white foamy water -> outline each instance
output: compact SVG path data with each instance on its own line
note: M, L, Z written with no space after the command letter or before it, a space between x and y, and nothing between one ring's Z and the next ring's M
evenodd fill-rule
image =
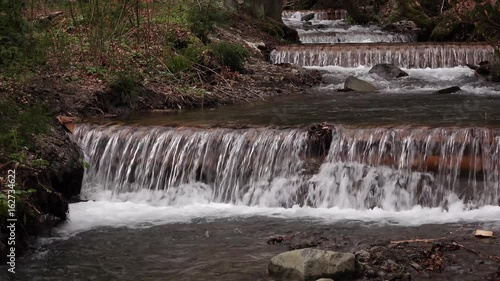
M469 63L475 64L480 61L490 60L493 54L494 50L491 46L483 43L406 43L383 44L379 43L374 43L370 44L326 44L304 45L295 45L281 46L272 51L271 56L271 61L276 64L287 63L303 66L338 66L347 67L372 66L382 63L391 63L397 66L407 68L450 68L460 66L464 66Z
M367 210L344 209L336 207L332 208L312 208L295 206L291 208L275 208L217 203L200 203L183 206L166 206L158 205L153 202L144 202L136 201L113 201L103 200L70 204L70 221L60 228L59 232L64 235L74 235L97 227L123 227L136 228L175 223L188 223L196 219L213 219L238 218L242 219L255 216L264 216L273 218L292 219L312 219L324 223L329 223L343 221L353 221L374 222L384 224L392 224L404 226L413 226L436 223L440 224L449 223L482 222L491 222L500 228L500 206L485 206L478 209L467 210L465 205L459 202L450 205L447 211L440 208L424 208L420 206L416 206L409 210L395 212L378 208Z
M411 69L401 68L410 75L409 76L388 80L377 75L368 73L371 67L362 66L349 68L336 66L329 66L325 67L307 67L307 68L323 71L326 83L323 87L329 89L340 89L344 87L344 83L348 76L353 76L371 82L382 92L391 94L404 93L431 93L438 90L454 86L459 86L462 90L459 94L494 95L500 95L500 85L496 83L482 81L475 77L473 70L466 67L440 68L434 69L429 68L423 69Z

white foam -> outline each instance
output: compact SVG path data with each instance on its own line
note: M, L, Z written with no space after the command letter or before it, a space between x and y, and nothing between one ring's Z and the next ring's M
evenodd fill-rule
M466 206L460 202L452 203L446 211L441 208L425 208L418 206L406 211L389 211L377 208L369 210L342 209L337 207L331 208L315 208L294 206L293 208L275 208L214 203L196 203L184 206L165 206L127 201L88 201L70 205L70 220L59 229L60 234L69 236L99 227L124 227L135 228L174 223L188 223L195 219L202 218L209 219L238 218L246 218L254 216L265 216L274 218L291 219L303 218L319 220L326 223L342 221L359 221L406 226L415 226L433 223L440 224L466 222L490 222L500 228L500 206L485 206L478 209L468 210Z
M466 67L442 68L433 69L429 68L423 69L401 69L409 74L409 76L391 80L384 79L375 74L369 74L370 67L361 66L353 68L348 68L336 66L329 66L325 67L308 67L306 68L318 70L325 72L324 76L330 84L323 86L327 89L334 89L343 88L345 79L349 76L354 76L373 83L383 92L392 94L401 93L430 93L445 88L453 86L458 86L462 89L463 93L481 95L500 95L500 85L493 83L482 81L475 77L473 71Z

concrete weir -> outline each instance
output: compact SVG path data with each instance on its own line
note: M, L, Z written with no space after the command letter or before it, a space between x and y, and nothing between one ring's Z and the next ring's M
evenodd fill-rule
M438 68L464 66L467 64L474 64L491 59L494 52L494 48L488 44L484 43L375 43L356 43L354 44L320 45L312 44L303 45L281 46L274 50L271 54L271 61L276 64L287 63L303 66L337 66L346 67L371 66L382 63L391 63L403 68Z

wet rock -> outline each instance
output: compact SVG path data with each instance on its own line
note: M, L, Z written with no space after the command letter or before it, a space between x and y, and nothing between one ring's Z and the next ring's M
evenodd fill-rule
M367 262L370 258L371 256L369 252L365 250L361 250L355 253L356 259L360 262Z
M399 280L404 281L411 281L412 279L411 274L407 272L403 274L402 274Z
M328 239L324 237L320 237L319 239L316 239L312 241L299 243L297 244L293 244L289 245L289 250L294 250L308 248L312 248L317 247L321 245L326 241L328 241Z
M310 13L306 15L304 15L301 19L301 21L309 21L313 19L314 19L315 15L315 13Z
M345 82L344 89L349 89L354 91L363 92L374 92L378 90L375 86L368 82L357 78L353 76L349 76L346 80Z
M422 266L421 266L415 262L410 262L410 263L409 265L415 269L415 270L420 271L423 269Z
M433 93L434 94L451 94L456 92L461 91L461 88L457 86L452 86L454 87L451 87L439 90Z
M313 249L301 249L282 253L272 258L268 268L269 273L272 277L281 278L285 280L315 280L321 278L346 279L344 277L355 276L358 270L354 254L348 253L341 253L330 251L325 251Z
M495 62L484 61L480 62L478 66L469 64L467 64L468 67L474 70L475 70L475 75L480 78L487 81L496 82L500 82L500 63L498 60Z
M383 271L378 271L376 275L379 277L383 278L383 279L388 275Z
M406 20L402 20L402 21L391 23L388 24L383 27L382 28L383 31L399 33L416 33L420 30L416 24L412 21Z
M409 74L394 65L390 64L378 64L376 65L370 69L369 73L372 74L376 74L381 77L388 79L392 79L397 78L408 76Z
M284 240L285 239L281 236L276 236L278 237L273 237L269 239L268 239L266 243L271 245L278 244L282 243Z

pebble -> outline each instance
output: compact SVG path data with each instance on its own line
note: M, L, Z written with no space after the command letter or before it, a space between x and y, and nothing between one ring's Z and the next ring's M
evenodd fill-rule
M355 254L356 257L359 262L367 262L370 258L371 256L369 252L365 250L359 250L361 251L357 251Z
M422 270L422 267L418 264L414 262L410 262L410 266L412 266L415 270L420 271Z

